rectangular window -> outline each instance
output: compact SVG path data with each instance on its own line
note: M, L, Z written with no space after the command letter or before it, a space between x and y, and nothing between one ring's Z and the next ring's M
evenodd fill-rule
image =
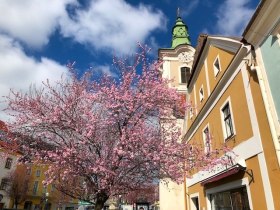
M219 73L221 69L220 65L220 61L219 56L217 56L213 64L214 74L214 75L216 78Z
M213 194L210 195L211 209L213 210L228 209L233 210L231 209L238 210L250 210L249 202L247 192L246 187L242 187L242 188L217 193Z
M189 110L189 112L190 120L193 116L193 107L190 107Z
M12 163L12 158L8 158L6 159L5 168L10 169L11 169Z
M187 67L181 67L180 71L181 69L181 83L187 83L188 82L187 79L188 81L188 76L190 73L190 69Z
M34 183L33 190L33 194L36 195L38 190L38 181L35 181Z
M40 177L41 170L40 172L40 170L36 170L36 177Z
M204 93L203 86L202 86L199 91L199 94L200 102L203 101L204 97Z
M225 139L227 139L234 135L233 122L230 109L229 103L226 103L226 104L222 109L223 118L224 128Z
M204 146L204 150L206 154L209 154L211 150L211 140L210 136L209 127L207 126L203 131L203 136Z
M8 185L8 179L4 178L1 180L0 189L1 190L6 190Z

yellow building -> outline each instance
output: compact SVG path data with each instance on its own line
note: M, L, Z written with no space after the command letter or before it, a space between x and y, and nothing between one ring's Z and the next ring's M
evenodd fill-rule
M171 86L176 87L179 92L186 95L187 99L191 104L191 108L187 111L185 119L179 119L177 124L181 126L183 133L182 138L189 144L193 143L200 146L202 151L212 151L225 145L231 148L232 152L224 153L218 155L232 161L227 165L218 165L210 171L194 171L192 177L186 179L184 186L171 182L168 186L160 184L160 210L182 209L195 210L236 209L249 210L280 210L280 140L280 127L279 123L280 109L279 85L280 55L280 0L263 0L260 4L245 30L242 38L219 36L213 36L205 34L200 35L196 49L191 46L188 37L187 28L179 16L172 31L172 47L167 49L159 49L159 58L163 60L162 76L173 80Z
M278 199L271 185L275 185L275 190L280 188L279 182L275 181L279 178L279 168L263 100L256 72L251 68L254 58L253 47L244 40L227 37L200 35L196 52L191 76L188 85L189 100L193 102L193 109L189 110L187 116L185 140L189 143L194 143L202 146L205 151L214 150L225 144L231 148L236 155L232 157L232 164L227 166L221 166L210 172L199 171L186 181L186 191L187 209L193 210L204 209L270 209L279 209ZM212 137L210 142L206 142L208 134Z
M70 198L57 191L53 185L45 186L44 187L43 182L45 179L45 172L48 166L40 165L30 165L25 171L25 176L30 177L29 181L29 185L27 195L24 203L21 204L20 208L30 210L38 209L51 210L75 210L78 206L78 201Z
M17 161L20 154L8 154L3 150L2 145L5 141L5 136L7 129L4 122L0 121L0 210L4 208L15 208L14 198L15 194L21 194L18 209L34 210L35 209L54 210L58 209L61 210L75 210L78 206L78 200L70 198L57 191L53 185L50 185L46 187L42 184L45 179L45 171L47 170L47 166L43 165L32 165L26 166L18 163ZM7 190L11 185L11 180L10 182L12 176L15 183L13 183L19 187L9 194ZM27 188L26 194L21 192L25 189L27 183Z

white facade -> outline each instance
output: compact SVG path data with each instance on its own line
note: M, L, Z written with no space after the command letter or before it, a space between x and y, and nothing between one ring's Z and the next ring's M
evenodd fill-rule
M195 50L192 46L188 45L180 45L173 49L164 49L160 50L159 55L163 61L162 70L162 76L167 79L171 79L174 81L170 85L170 87L175 87L178 91L178 92L187 97L187 84L189 77L185 78L184 83L181 77L182 76L181 71L182 68L186 68L191 72L192 63ZM160 210L185 210L186 206L185 196L186 192L185 191L185 187L183 183L178 185L177 183L173 182L169 179L165 179L160 182L159 187L159 200ZM184 132L184 119L177 119L177 126L181 127L182 135ZM180 139L177 140L180 141Z
M179 185L169 180L168 179L168 184L161 182L159 188L159 194L160 206L160 210L173 210L171 209L178 210L184 210L185 208L185 200L184 195L185 193L184 184L181 184Z

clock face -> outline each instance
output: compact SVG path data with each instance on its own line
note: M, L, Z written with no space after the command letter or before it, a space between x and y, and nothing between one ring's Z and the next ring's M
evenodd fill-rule
M193 52L183 52L178 55L179 61L186 63L191 63L189 62L193 61L193 56L194 56Z

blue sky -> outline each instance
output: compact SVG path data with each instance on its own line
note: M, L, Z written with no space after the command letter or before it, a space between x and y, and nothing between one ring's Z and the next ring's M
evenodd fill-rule
M158 48L170 47L171 39L171 30L175 22L177 7L179 7L181 16L189 28L189 32L192 44L195 48L198 35L203 33L240 36L258 4L260 0L145 0L141 1L129 0L0 0L0 97L8 94L10 88L26 91L30 84L39 84L45 79L55 80L59 78L61 74L67 72L66 64L75 61L75 68L81 73L90 68L98 73L102 72L115 74L111 64L113 55L123 56L132 54L135 50L137 41L148 44L152 49L152 54L156 56ZM5 120L5 115L0 111L0 119ZM6 103L1 103L0 109L4 108Z

